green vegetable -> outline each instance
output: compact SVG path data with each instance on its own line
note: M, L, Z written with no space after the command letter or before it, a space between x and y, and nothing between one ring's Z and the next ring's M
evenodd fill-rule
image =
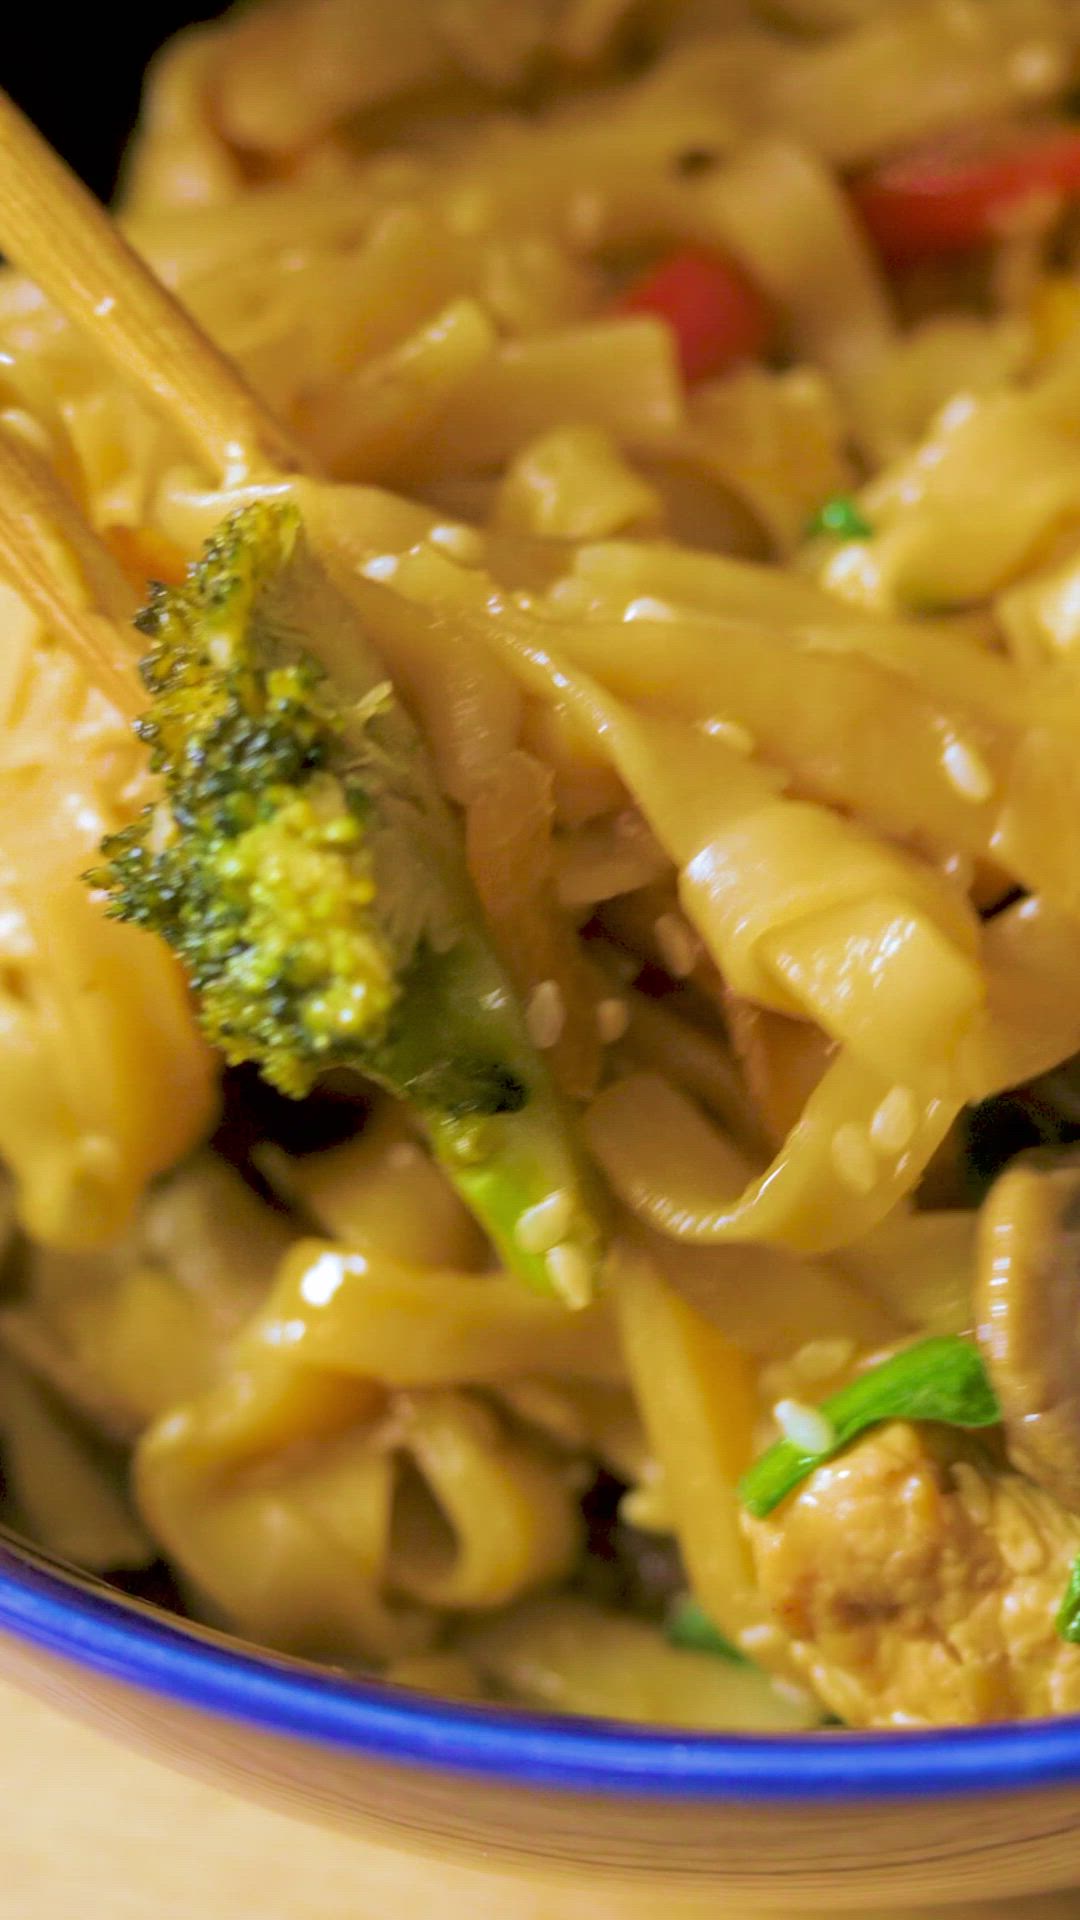
M300 1098L330 1068L355 1069L408 1102L423 1122L434 1150L508 1265L546 1289L587 1296L600 1252L590 1177L487 935L469 880L458 826L440 795L426 751L345 601L308 553L295 507L265 500L240 511L219 530L181 589L157 588L137 624L152 644L141 670L151 704L138 729L162 782L163 798L103 846L105 865L87 878L109 895L109 913L164 937L184 963L208 1037L230 1063L251 1062L285 1094ZM560 1260L522 1246L517 1230L522 1213L558 1193Z
M806 530L808 538L826 535L842 539L866 539L872 535L873 529L851 497L846 495L837 495L826 501L810 520Z
M996 1425L1001 1419L1000 1407L977 1348L958 1336L929 1338L901 1352L847 1384L819 1408L832 1427L836 1439L821 1453L805 1452L788 1440L780 1440L755 1462L740 1482L739 1493L746 1508L757 1517L765 1517L823 1461L834 1457L868 1428L891 1419L932 1422L973 1429Z
M691 1595L684 1595L673 1604L665 1623L665 1631L668 1641L676 1647L716 1655L734 1664L747 1665L751 1664L736 1646L717 1629L701 1605Z
M1080 1554L1073 1564L1066 1590L1055 1620L1056 1629L1061 1638L1072 1644L1080 1645Z

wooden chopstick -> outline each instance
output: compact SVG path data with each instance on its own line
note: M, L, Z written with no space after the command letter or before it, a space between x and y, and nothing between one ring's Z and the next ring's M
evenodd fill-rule
M39 462L7 432L0 431L0 572L54 636L74 654L93 680L125 716L132 718L145 707L136 672L134 647L128 652L119 638L133 611L133 596L110 554L82 520L72 500ZM57 563L62 548L67 565Z
M147 400L167 415L220 480L234 484L268 470L282 475L310 469L302 448L253 391L235 367L132 250L105 209L81 183L4 92L0 90L0 247L69 319L92 338L122 378L140 386Z
M24 528L24 536L39 549L48 550L59 540L75 560L92 604L103 614L124 627L131 623L138 608L139 598L112 552L87 522L67 487L57 476L42 453L0 416L0 482L6 492L10 508L16 508Z
M171 422L223 485L313 471L313 462L196 322L131 249L110 217L5 93L0 89L0 247L150 405ZM123 575L44 463L0 429L0 570L57 638L67 645L125 714L135 715L143 705L133 661L118 635L135 610Z

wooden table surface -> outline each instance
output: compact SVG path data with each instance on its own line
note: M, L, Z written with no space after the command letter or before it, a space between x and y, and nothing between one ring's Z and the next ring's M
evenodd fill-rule
M591 1920L618 1920L605 1900L566 1901L549 1890L534 1892L486 1871L418 1865L359 1841L322 1833L175 1774L0 1683L2 1838L0 1842L0 1920L558 1920L587 1911ZM1079 1920L1080 1893L1012 1903L935 1910L934 1920ZM731 1907L718 1907L716 1920L744 1920Z

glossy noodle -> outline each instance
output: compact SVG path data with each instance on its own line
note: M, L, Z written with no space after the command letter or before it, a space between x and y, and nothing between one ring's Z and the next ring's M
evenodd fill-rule
M168 304L4 110L0 162L39 170L0 200L0 802L0 1157L6 1170L0 1417L7 1522L49 1551L130 1586L163 1561L182 1609L253 1642L471 1699L702 1727L907 1726L1080 1710L1080 1399L1075 1307L1080 1119L1080 18L1068 0L809 1L261 0L168 44L151 70L117 205L121 232L190 318Z

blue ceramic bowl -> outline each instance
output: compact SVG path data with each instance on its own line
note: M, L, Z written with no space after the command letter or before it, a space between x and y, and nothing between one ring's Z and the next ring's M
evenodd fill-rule
M456 1705L263 1652L158 1612L10 1542L0 1545L0 1669L55 1703L224 1786L350 1831L370 1834L409 1852L495 1865L530 1876L567 1875L606 1920L663 1912L666 1920L699 1920L728 1911L729 1899L746 1911L840 1910L1036 1891L1080 1880L1080 1719L928 1734L710 1737Z

